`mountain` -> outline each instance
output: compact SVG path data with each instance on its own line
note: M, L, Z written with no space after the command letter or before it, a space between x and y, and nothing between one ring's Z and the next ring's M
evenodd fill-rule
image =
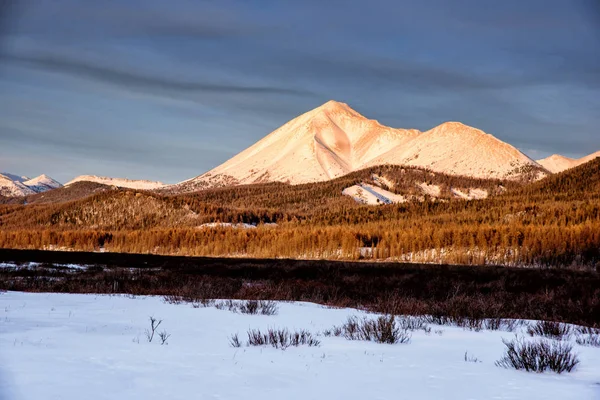
M22 183L27 186L33 190L37 193L39 193L58 188L62 187L62 184L50 177L44 174L43 174L35 178L28 180Z
M104 185L143 190L149 190L160 189L166 185L161 182L142 180L132 180L124 178L120 178L102 177L90 175L83 175L77 177L65 184L65 186L69 186L77 182L91 182Z
M26 196L58 188L62 186L60 183L44 174L32 179L22 176L6 173L2 173L0 176L0 195L7 197L15 197Z
M21 176L4 172L3 171L0 175L1 175L13 181L21 182L21 183L31 179L25 176Z
M397 145L370 162L369 165L389 164L422 167L452 175L459 175L487 179L505 179L518 178L531 171L536 175L545 176L543 168L534 161L514 147L478 129L463 124L459 122L447 122L417 136L409 142Z
M543 159L537 161L538 163L551 172L556 173L561 172L568 169L573 168L586 163L600 156L600 151L599 151L581 158L575 159L556 154Z
M36 193L21 182L16 180L12 180L9 176L2 174L0 176L0 195L7 197L14 197L27 195Z
M433 171L476 178L515 179L531 174L543 176L547 173L541 166L515 148L477 129L455 122L445 123L424 133L414 129L397 129L384 126L374 120L367 119L344 103L330 101L290 121L226 162L202 175L170 187L172 192L189 192L212 187L276 181L297 184L329 180L366 167L385 164L425 167Z

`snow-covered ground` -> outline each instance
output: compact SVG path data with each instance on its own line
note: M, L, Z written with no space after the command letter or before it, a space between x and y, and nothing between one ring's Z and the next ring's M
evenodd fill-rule
M320 347L292 347L285 350L263 347L232 348L227 337L236 332L243 338L249 328L269 328L305 329L316 333L340 324L349 316L363 313L350 309L330 309L307 303L279 303L279 315L271 316L237 314L214 308L194 308L188 304L168 304L158 297L138 297L6 292L0 298L0 398L13 400L26 399L187 399L370 399L545 399L600 399L600 349L576 346L581 362L574 373L558 375L553 373L537 374L498 368L493 363L503 355L502 338L512 339L513 333L494 331L472 332L461 328L432 326L431 334L414 331L411 343L392 345L347 340L337 337L319 337ZM172 335L164 346L156 341L148 344L144 335L150 315L163 320L160 328ZM464 362L464 352L482 362Z
M351 196L356 202L373 205L382 204L402 203L407 201L407 198L401 195L396 194L376 186L368 184L360 184L345 188L342 192L343 195Z

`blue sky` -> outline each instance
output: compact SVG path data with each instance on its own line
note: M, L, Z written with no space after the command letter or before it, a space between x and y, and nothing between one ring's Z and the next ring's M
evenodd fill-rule
M0 29L0 170L25 175L48 174L63 182L83 173L175 182L196 176L233 156L288 120L331 99L345 102L366 116L389 126L427 130L447 120L457 120L489 132L537 159L555 153L579 157L600 149L600 3L595 0L504 0L339 1L333 0L274 1L40 0L7 1L1 10Z

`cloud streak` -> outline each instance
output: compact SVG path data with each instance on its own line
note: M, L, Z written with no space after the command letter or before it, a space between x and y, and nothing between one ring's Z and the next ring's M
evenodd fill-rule
M192 93L199 92L234 94L267 94L302 96L313 95L308 91L300 89L280 87L258 86L228 85L193 81L187 82L136 73L98 65L79 60L75 60L54 56L43 56L21 55L4 53L0 56L0 60L19 64L25 66L106 83L120 87L153 91L171 91Z

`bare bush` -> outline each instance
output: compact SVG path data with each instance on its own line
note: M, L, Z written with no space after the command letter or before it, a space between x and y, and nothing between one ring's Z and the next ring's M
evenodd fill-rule
M467 350L464 355L464 360L465 362L469 362L480 363L481 361L476 357L472 355L468 355L468 354Z
M148 341L148 342L152 342L153 339L155 334L156 329L159 327L162 322L162 320L158 320L150 315L149 319L150 323L150 329L146 329L145 332L146 337Z
M232 312L253 315L276 315L278 312L278 307L275 301L255 300L239 301L227 300L214 302L214 306L218 309L223 310L228 310Z
M238 304L237 310L242 313L245 314L250 314L254 315L259 313L259 301L257 300L249 300Z
M258 329L248 330L247 335L248 335L247 346L264 346L269 345L275 348L284 350L289 347L292 346L296 347L302 345L306 345L312 347L320 346L320 341L314 338L310 332L303 330L290 333L287 329L273 329L269 328L266 332L262 332Z
M201 308L201 307L205 308L210 307L215 305L215 300L201 297L197 297L174 295L166 295L162 297L165 303L178 305L184 303L191 303L193 308Z
M501 328L499 328L508 332L514 332L519 326L521 322L517 320L511 319L503 319L502 321Z
M159 338L161 342L161 345L168 345L167 341L171 336L171 334L168 334L164 329L163 331L159 333Z
M214 305L216 309L223 310L228 310L233 312L237 312L237 308L236 303L231 300L225 300L223 301L216 301Z
M232 347L237 348L241 347L241 345L242 345L240 341L237 333L230 336L232 337L229 338L229 342Z
M575 340L577 344L584 346L600 347L600 335L598 334L588 333L590 334L583 334L577 335Z
M549 370L557 373L570 372L579 364L579 360L576 354L572 353L572 347L569 343L552 341L541 339L538 341L526 341L517 337L513 340L507 341L503 339L506 349L504 356L494 364L500 367L541 373Z
M411 338L410 330L399 327L394 316L389 316L381 316L375 319L364 318L360 320L356 317L348 317L347 321L342 326L333 328L333 331L336 336L343 336L349 340L361 340L392 344L401 343L409 343Z
M488 319L483 320L483 328L487 330L499 330L502 328L503 324L503 320L500 318L492 318Z
M577 334L581 334L585 335L589 334L590 335L600 335L600 328L596 328L585 326L576 326L573 331L577 333Z
M426 333L431 333L431 328L427 324L427 319L422 316L402 316L397 318L397 320L402 330L408 330L413 331L418 330L422 330Z
M572 330L570 326L562 323L550 321L538 321L533 324L528 326L527 331L530 336L540 336L558 340L568 339L570 336Z
M240 313L247 314L275 315L278 313L278 308L276 303L272 301L256 300L249 300L244 302L238 303L238 309Z
M464 317L462 318L457 318L455 324L456 322L456 325L465 329L472 330L477 332L481 331L484 327L484 320L480 318L470 317Z

